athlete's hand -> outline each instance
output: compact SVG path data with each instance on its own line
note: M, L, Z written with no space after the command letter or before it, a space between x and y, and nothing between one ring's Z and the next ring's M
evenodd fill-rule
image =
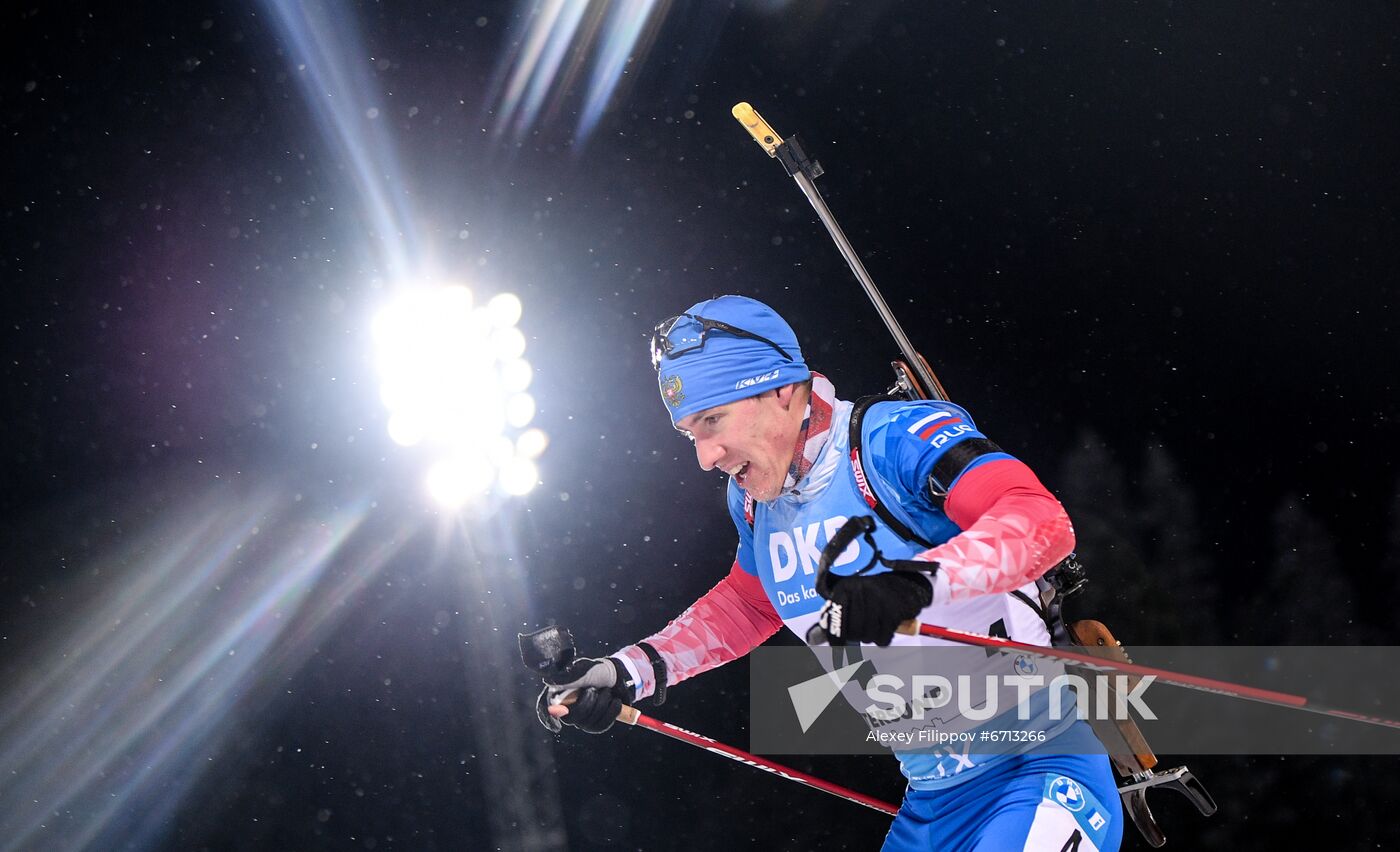
M831 638L847 642L873 642L881 646L889 645L898 626L916 615L932 602L933 592L930 580L921 572L900 570L870 575L843 576L824 574L817 584L817 592L827 600L820 611L819 624Z
M623 704L635 702L634 691L625 669L617 659L609 658L576 658L561 670L544 676L546 684L537 701L536 712L541 724L556 734L567 724L589 733L603 733L612 726ZM568 706L562 703L571 696L573 700Z

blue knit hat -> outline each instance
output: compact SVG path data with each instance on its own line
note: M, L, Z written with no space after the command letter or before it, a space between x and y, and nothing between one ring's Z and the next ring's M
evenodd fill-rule
M673 320L658 326L653 353L662 355L657 362L659 389L674 424L695 413L810 378L811 372L803 359L795 333L783 318L766 305L748 297L728 295L697 303ZM669 354L661 354L657 346L663 337L668 343ZM709 326L704 321L722 322L736 331Z

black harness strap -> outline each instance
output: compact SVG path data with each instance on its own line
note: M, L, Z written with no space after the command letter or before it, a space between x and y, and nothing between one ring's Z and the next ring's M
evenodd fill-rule
M912 530L892 513L878 498L866 475L861 458L861 443L863 418L867 410L876 403L888 401L896 401L901 398L885 395L873 395L860 398L854 403L849 422L849 450L857 481L863 496L877 516L897 535L904 540L918 543L926 549L932 548L933 544Z
M1044 608L1021 590L1017 589L1009 593L1027 605L1044 621L1048 624L1050 623L1050 618L1045 608Z
M971 438L955 444L946 451L935 465L928 479L930 497L936 508L942 510L950 487L974 460L982 456L1003 451L997 444L986 438Z

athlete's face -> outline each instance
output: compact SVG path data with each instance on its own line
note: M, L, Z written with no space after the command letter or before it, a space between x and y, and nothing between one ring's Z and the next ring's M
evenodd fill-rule
M777 497L781 491L794 456L796 442L807 400L798 390L802 385L788 385L778 389L696 413L680 421L676 427L693 440L699 465L703 470L720 469L734 478L736 484L757 501L768 501Z

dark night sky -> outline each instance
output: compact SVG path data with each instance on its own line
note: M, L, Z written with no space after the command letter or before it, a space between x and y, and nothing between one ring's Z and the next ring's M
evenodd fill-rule
M917 345L988 434L1031 464L1068 505L1095 582L1088 605L1130 643L1400 643L1391 608L1400 564L1396 306L1400 16L1393 4L1116 2L1112 3L672 2L651 26L592 132L578 129L599 44L572 54L582 73L549 89L534 120L499 135L501 76L523 34L529 2L334 4L314 56L276 25L275 2L6 11L1 103L5 442L0 600L0 747L2 848L525 848L523 837L571 848L876 847L885 820L635 730L552 741L528 716L534 693L511 661L513 632L557 619L599 653L657 629L725 572L734 546L716 475L702 475L664 417L644 348L651 323L711 294L737 291L769 301L796 326L808 358L848 398L884 388L893 345L801 196L728 115L733 102L749 99L781 133L797 131L828 171L818 184ZM421 494L422 457L390 443L376 389L368 319L397 284L385 247L402 243L416 268L521 297L542 427L552 436L539 489L488 518L446 519ZM1398 796L1393 759L1192 758L1223 808L1210 822L1167 800L1159 808L1177 849L1265 848L1269 839L1330 837L1329 848L1394 848L1400 835L1373 812ZM678 689L660 717L744 746L748 672L742 662ZM352 71L354 113L340 142L299 81L329 57ZM901 792L892 761L822 758L797 764L889 799ZM403 234L386 234L354 165L364 146Z

